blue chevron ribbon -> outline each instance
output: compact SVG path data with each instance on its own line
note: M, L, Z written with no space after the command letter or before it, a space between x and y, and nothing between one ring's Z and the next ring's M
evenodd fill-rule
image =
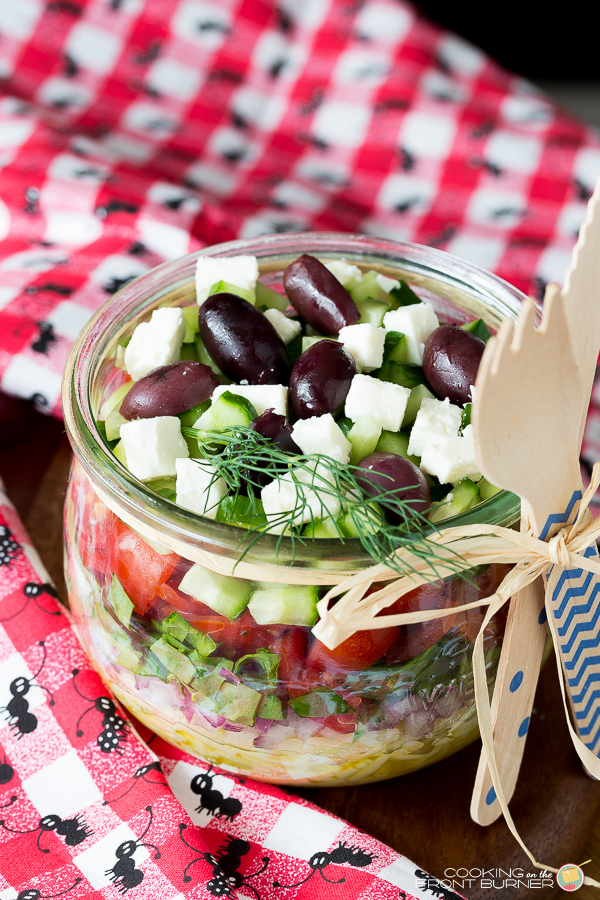
M550 604L559 640L559 647L573 708L577 729L583 743L596 755L600 755L600 578L580 568L563 570L552 588ZM539 538L544 539L559 527L572 521L582 494L575 490L564 514L550 515ZM598 559L598 550L596 545L586 548L585 557Z

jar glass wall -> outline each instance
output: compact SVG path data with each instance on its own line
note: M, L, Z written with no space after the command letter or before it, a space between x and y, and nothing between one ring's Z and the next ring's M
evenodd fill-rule
M346 654L333 656L302 625L260 625L246 608L237 618L216 614L210 604L213 569L232 593L247 596L288 584L298 591L294 573L302 570L305 589L321 596L338 575L364 569L373 563L357 539L321 539L294 545L289 538L265 534L239 559L243 529L185 511L135 479L108 450L96 422L101 404L124 377L114 357L139 320L159 306L193 304L196 254L155 269L126 286L92 319L74 346L65 375L63 400L66 426L76 454L65 505L66 569L70 603L82 641L100 674L125 706L162 737L213 763L269 782L299 784L347 784L387 778L417 769L460 749L478 736L471 667L472 645L482 617L478 609L468 615L452 611L457 605L491 593L505 574L498 565L470 572L467 579L456 576L412 592L405 608L448 608L448 616L430 623L358 634ZM493 331L505 315L516 316L523 295L489 273L431 248L342 234L276 235L202 250L209 255L255 254L259 259L262 282L280 287L282 269L307 251L324 260L339 258L408 282L420 296L434 304L440 320L458 322L482 317ZM519 521L519 500L503 491L444 525L481 522L512 526ZM485 641L489 681L493 682L502 636L502 621L490 624Z

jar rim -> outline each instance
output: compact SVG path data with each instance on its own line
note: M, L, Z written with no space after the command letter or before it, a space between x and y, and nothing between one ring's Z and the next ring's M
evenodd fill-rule
M525 295L499 277L474 264L437 249L418 244L349 233L309 232L270 235L236 240L212 246L150 269L127 283L94 314L73 344L63 374L62 399L66 430L76 456L93 483L144 530L157 532L157 538L169 546L171 540L234 559L243 552L248 530L189 512L154 492L119 463L102 440L94 412L102 373L106 371L108 354L123 337L128 325L166 300L192 295L195 261L202 256L257 255L264 271L271 271L307 252L328 259L343 259L388 273L400 273L412 284L420 284L447 300L458 294L468 297L483 309L493 309L498 320L507 315L516 316ZM336 571L362 569L375 562L356 538L328 538L302 543L281 535L263 534L245 552L244 560L274 569L291 566ZM506 491L501 491L466 512L445 520L443 527L479 523L508 525L519 521L520 499Z

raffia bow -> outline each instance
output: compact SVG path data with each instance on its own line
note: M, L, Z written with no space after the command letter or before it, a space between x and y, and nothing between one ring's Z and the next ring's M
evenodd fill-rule
M488 606L473 647L474 690L479 727L493 785L507 825L534 866L549 871L558 872L552 866L538 862L522 840L511 817L500 780L494 749L492 718L484 658L484 633L491 619L513 596L541 576L546 578L545 606L554 646L567 725L576 751L590 775L600 780L600 760L585 746L571 723L564 674L560 659L560 645L550 605L551 587L548 577L555 568L587 570L600 578L600 560L582 555L600 539L600 517L594 521L588 507L600 484L600 463L595 463L590 483L581 500L575 519L546 542L533 535L494 525L473 525L447 528L429 537L440 549L434 565L403 547L394 553L395 562L411 573L401 576L386 564L379 564L349 577L328 591L318 604L320 620L313 630L314 635L331 650L357 631L420 623L449 616L449 609L425 610L389 615L380 615L390 604L422 584L432 581L432 568L437 580L480 565L505 562L514 566L491 596L451 608L453 613ZM387 582L384 587L366 594L376 582ZM584 883L598 888L600 883L587 876ZM339 597L338 602L330 608L331 601Z

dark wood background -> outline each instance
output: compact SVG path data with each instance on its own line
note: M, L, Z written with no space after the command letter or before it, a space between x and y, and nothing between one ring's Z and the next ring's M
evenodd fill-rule
M522 868L526 873L533 869L502 821L484 830L469 819L470 797L479 755L479 743L419 773L372 785L344 788L301 789L296 792L395 848L441 879L446 868ZM539 860L558 867L567 863L580 863L596 853L596 860L600 859L600 829L593 831L600 812L600 785L585 776L569 740L558 688L554 660L550 659L541 677L520 780L510 811L524 840ZM62 502L70 461L70 449L61 423L34 412L28 402L9 399L0 394L0 475L52 577L64 597L61 520ZM465 892L470 900L492 897L518 900L533 892L512 888L491 891L475 887ZM594 889L583 887L577 896L583 900L599 897ZM554 895L552 889L539 889L531 895L541 900ZM595 861L585 871L599 879L600 867Z

